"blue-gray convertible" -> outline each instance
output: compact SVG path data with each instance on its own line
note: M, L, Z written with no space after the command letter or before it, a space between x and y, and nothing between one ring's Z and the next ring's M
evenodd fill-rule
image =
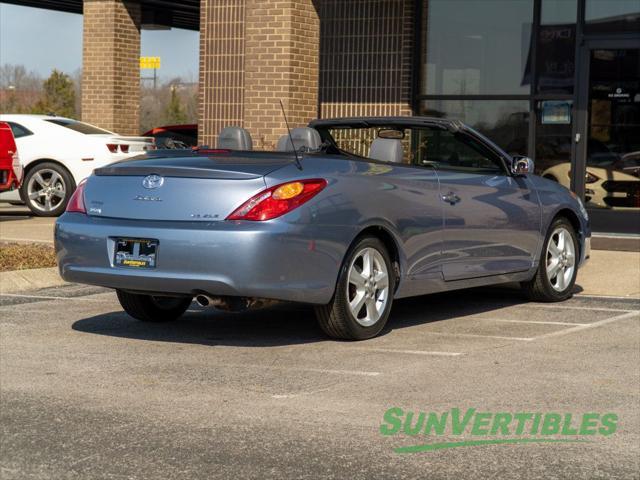
M314 304L321 329L334 338L360 340L378 335L389 319L393 299L478 286L518 282L531 300L548 302L566 300L572 293L578 269L591 253L589 219L581 201L563 186L534 175L531 159L510 156L484 136L458 121L421 117L371 117L313 121L282 136L274 151L253 151L250 133L239 127L227 127L219 133L217 147L177 151L160 150L101 168L80 184L56 224L55 243L60 272L64 280L114 288L125 312L139 320L154 322L178 319L194 299L201 305L233 310L256 308L282 301Z

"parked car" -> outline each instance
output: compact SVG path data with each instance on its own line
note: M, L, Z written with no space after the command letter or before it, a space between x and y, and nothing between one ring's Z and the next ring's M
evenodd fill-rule
M387 322L394 299L448 290L521 281L524 291L535 301L561 301L571 296L578 269L590 254L590 231L587 213L579 199L560 184L532 175L533 163L528 158L513 158L473 129L459 122L425 117L391 117L318 120L279 139L276 152L252 152L249 132L236 127L221 132L216 150L160 151L97 169L75 192L64 214L56 221L55 244L60 272L64 280L114 288L125 311L141 321L159 322L180 318L194 298L201 305L232 309L250 308L278 301L306 302L315 306L320 327L332 338L365 339L379 334ZM340 145L362 145L370 137L365 157L351 153Z
M17 189L20 185L22 179L23 173L19 155L11 128L7 123L0 122L0 192Z
M633 160L630 156L625 164L620 160L610 165L596 166L588 165L586 169L585 186L585 202L589 207L622 209L640 209L640 178L632 175L638 169L637 164L632 164ZM571 178L571 166L570 162L564 162L542 172L543 177L557 182L569 189ZM625 165L631 166L623 171Z
M7 123L12 129L24 169L24 179L19 192L8 192L1 195L0 200L25 203L36 216L56 216L62 213L77 184L91 174L92 170L118 160L137 155L155 147L153 138L122 136L86 123L63 117L40 115L0 115L0 121Z
M151 137L155 138L157 148L162 149L172 149L189 148L197 146L198 142L197 140L198 128L197 124L187 124L183 125L176 125L156 127L143 134L146 137Z

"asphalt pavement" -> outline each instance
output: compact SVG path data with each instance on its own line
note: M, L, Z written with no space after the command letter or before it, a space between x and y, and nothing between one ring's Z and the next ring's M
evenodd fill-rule
M327 478L369 479L418 478L441 479L492 478L555 479L639 478L640 462L640 301L582 296L560 304L530 304L511 289L489 289L414 298L395 302L389 327L380 338L355 343L330 341L322 335L309 308L296 306L242 314L222 313L193 305L184 318L170 324L142 324L123 314L112 291L69 284L59 288L0 296L0 379L1 421L0 478L5 479L241 479ZM483 412L568 412L577 417L588 412L614 412L619 420L615 434L594 436L586 443L532 443L465 446L415 453L396 453L398 447L423 443L474 439L473 434L454 435L448 430L441 438L380 434L384 413L393 406L412 411L437 412L474 408Z

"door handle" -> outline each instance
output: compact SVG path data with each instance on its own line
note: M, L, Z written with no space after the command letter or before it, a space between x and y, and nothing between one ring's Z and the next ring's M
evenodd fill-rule
M458 196L453 192L448 192L447 194L443 195L442 196L442 200L447 203L451 205L455 205L457 203L461 201L460 197Z

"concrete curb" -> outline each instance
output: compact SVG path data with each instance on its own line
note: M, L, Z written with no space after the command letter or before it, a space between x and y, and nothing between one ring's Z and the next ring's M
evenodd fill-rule
M0 293L11 293L26 290L30 290L60 286L66 283L59 275L57 266L48 268L31 269L0 272Z

